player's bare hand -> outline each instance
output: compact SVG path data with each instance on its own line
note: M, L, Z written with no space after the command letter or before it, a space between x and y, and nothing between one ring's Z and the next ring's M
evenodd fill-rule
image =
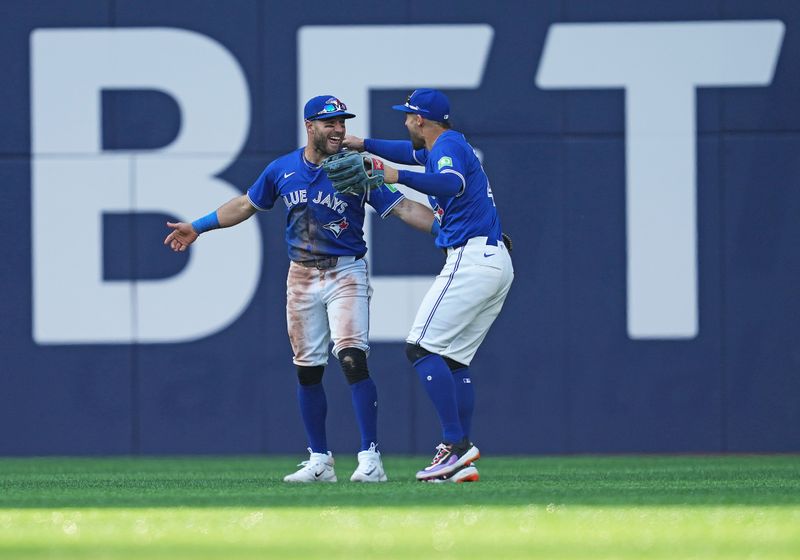
M398 183L399 177L398 170L384 163L384 179L385 183L389 184Z
M199 234L192 228L191 224L182 222L175 223L167 222L167 226L173 230L169 234L164 240L164 244L169 246L173 251L180 252L184 251L198 238Z
M364 151L364 139L353 135L345 135L343 142L343 147L351 150L360 151L358 152Z

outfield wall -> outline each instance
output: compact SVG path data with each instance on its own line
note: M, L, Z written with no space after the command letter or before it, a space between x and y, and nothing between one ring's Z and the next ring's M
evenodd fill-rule
M507 1L490 9L485 2L285 3L258 1L4 1L0 6L0 216L0 455L218 453L302 453L305 443L294 394L295 380L285 322L284 210L277 208L233 229L206 235L189 254L176 255L161 246L167 218L194 219L247 188L269 160L300 145L300 104L313 94L332 93L344 99L359 118L347 123L351 133L405 139L402 118L388 108L417 86L439 86L450 95L454 125L466 134L483 158L505 229L514 239L515 283L503 311L472 366L478 401L473 438L486 453L800 452L800 187L800 5L780 0L692 2ZM405 358L402 342L417 303L443 260L429 239L395 220L367 222L373 287L371 372L379 388L381 445L389 453L427 453L439 439L435 416ZM338 452L353 452L358 444L348 388L335 362L326 373L331 448Z

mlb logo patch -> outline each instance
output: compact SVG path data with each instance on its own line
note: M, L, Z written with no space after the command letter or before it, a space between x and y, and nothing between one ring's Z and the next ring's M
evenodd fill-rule
M447 156L443 156L437 161L438 170L440 170L444 167L453 167L452 159L451 158Z

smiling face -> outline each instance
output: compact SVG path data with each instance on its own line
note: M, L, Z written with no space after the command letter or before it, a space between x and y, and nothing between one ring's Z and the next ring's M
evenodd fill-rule
M311 121L306 121L306 128L308 135L308 145L320 160L330 155L338 153L342 148L342 142L346 133L346 128L345 119L341 117L336 117L327 119L318 119Z

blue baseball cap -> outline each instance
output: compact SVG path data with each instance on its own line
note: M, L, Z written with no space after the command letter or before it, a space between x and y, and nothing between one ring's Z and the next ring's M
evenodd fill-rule
M391 107L396 110L408 113L418 114L429 120L442 122L449 120L450 106L449 101L445 94L440 91L433 89L423 89L416 90L409 95L404 105L395 105Z
M347 112L347 106L336 97L329 95L322 95L311 98L305 105L304 110L304 119L309 121L314 120L341 117L347 119L356 117L354 114Z

